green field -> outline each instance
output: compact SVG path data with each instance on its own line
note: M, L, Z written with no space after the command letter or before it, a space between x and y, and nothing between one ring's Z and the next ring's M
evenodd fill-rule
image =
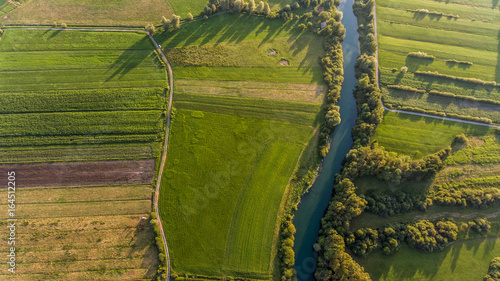
M175 84L174 105L175 109L165 173L162 180L161 211L168 243L173 271L192 275L245 277L255 279L271 279L275 277L278 230L288 183L298 164L300 156L313 137L319 119L325 88L318 58L323 52L320 38L308 33L290 30L296 21L286 23L238 14L220 14L207 20L184 24L180 30L165 34L155 35L173 65ZM288 60L288 66L280 64L281 59Z
M457 243L447 248L442 252L430 254L406 247L402 247L398 252L390 256L386 256L379 252L375 252L370 255L368 259L357 259L358 263L364 267L374 281L414 281L418 280L435 281L455 280L458 281L481 280L487 274L490 261L495 257L500 255L500 238L494 238L490 239L484 238L476 240Z
M374 139L388 151L409 155L413 158L420 158L424 156L438 151L451 144L455 136L463 133L467 135L476 136L484 136L494 131L485 126L479 126L418 116L389 112L385 112L382 124L377 128Z
M162 16L170 17L173 13L168 1L156 0L142 0L141 2L130 0L93 1L89 0L58 0L54 1L50 0L12 1L0 0L0 15L5 15L1 21L5 24L46 24L51 25L55 22L60 24L65 23L73 25L80 25L93 26L97 25L118 26L137 26L141 27L150 22L159 22ZM21 2L20 6L11 3Z
M379 0L377 4L377 17L379 48L379 60L381 73L381 86L392 85L404 85L427 91L435 90L465 96L479 97L483 99L498 100L498 87L476 85L472 83L456 81L446 78L422 76L412 73L416 71L430 71L457 77L473 78L500 83L499 43L498 32L500 28L498 10L494 2L480 1L449 1L445 2L428 0L420 1L412 1ZM391 90L384 93L383 101L398 106L408 106L428 110L477 117L486 117L499 124L498 108L489 106L483 102L469 103L453 99L429 97L407 92L403 93ZM411 52L424 52L435 57L434 59L419 58L407 56ZM400 70L403 66L407 67L409 72L403 75ZM428 12L416 12L422 9Z
M30 30L6 30L0 43L2 65L0 69L0 113L2 137L0 145L10 148L2 152L7 163L14 161L30 162L56 161L58 152L67 160L114 159L133 159L132 151L137 152L137 158L149 157L154 158L159 156L158 146L163 128L163 119L160 115L165 108L164 102L165 71L154 54L152 44L144 34L135 33ZM126 152L130 147L123 146L101 147L100 144L135 143L136 148ZM59 145L56 150L44 145ZM25 148L29 146L38 146L36 150ZM84 148L75 145L92 144Z
M150 185L125 185L121 186L56 188L44 189L20 189L16 191L17 216L18 220L16 230L17 253L16 275L2 271L0 279L17 280L116 280L152 278L156 272L158 265L156 246L151 243L154 238L154 234L148 221L144 222L144 230L139 231L141 216L150 217L152 188ZM6 246L2 246L2 252L7 252ZM3 241L7 246L7 240L4 234ZM6 197L8 192L2 191ZM1 223L5 228L6 223Z
M296 165L300 153L312 136L312 128L308 126L201 111L186 110L181 103L175 116L168 159L162 185L163 191L160 198L162 206L161 214L165 223L173 269L182 272L219 276L223 275L244 276L261 279L268 279L272 263L271 254L274 241L280 201L290 176Z

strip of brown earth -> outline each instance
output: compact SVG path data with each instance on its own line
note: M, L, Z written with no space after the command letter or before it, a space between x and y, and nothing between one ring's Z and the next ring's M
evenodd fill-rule
M26 164L18 164L0 165L0 188L7 188L7 171L14 171L15 175L16 188L39 187L85 186L101 185L100 186L110 185L131 184L143 184L152 183L154 175L155 159L148 159L146 160L108 161L78 162L46 163Z
M291 83L277 83L246 81L226 81L204 80L188 80L180 79L176 81L176 88L178 92L227 96L250 98L255 98L304 102L322 103L324 94L326 91L326 85Z

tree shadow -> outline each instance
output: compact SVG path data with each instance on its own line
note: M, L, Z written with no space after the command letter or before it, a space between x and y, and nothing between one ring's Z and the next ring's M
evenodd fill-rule
M152 54L151 50L141 49L147 41L152 44L148 36L144 36L140 41L138 41L128 49L123 52L115 61L109 68L106 73L112 72L109 77L105 78L105 82L110 81L118 75L122 77L135 68L141 64L146 58Z
M498 83L500 83L500 30L498 33L497 39L499 42L498 41L497 54L497 63L495 71L495 81ZM496 0L497 2L498 4L498 0Z
M434 60L432 59L422 58L418 58L410 56L407 56L405 60L405 64L408 68L409 71L413 72L418 71L421 66L427 66L433 63Z
M494 9L498 6L499 0L492 0L492 9Z
M139 253L143 253L141 254L142 259L141 268L147 268L147 277L154 277L159 266L158 251L156 245L151 242L155 240L155 236L151 222L151 218L148 219L140 221L136 226L131 238L132 245L130 246L130 250L127 256L128 258L132 258Z

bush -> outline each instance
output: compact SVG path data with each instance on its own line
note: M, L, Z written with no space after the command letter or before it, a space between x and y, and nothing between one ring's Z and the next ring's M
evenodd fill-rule
M500 257L495 257L490 263L488 271L488 274L484 277L484 281L495 281L500 280Z
M152 35L154 35L156 31L155 28L155 26L151 23L150 23L145 26L145 30L151 34Z
M419 52L410 52L408 55L408 57L414 57L424 59L429 59L434 60L435 58L435 56L429 55L427 53L418 51Z
M193 19L193 15L190 13L188 13L186 19L188 21L192 21Z
M406 74L408 71L408 67L407 66L403 66L400 71L402 74Z

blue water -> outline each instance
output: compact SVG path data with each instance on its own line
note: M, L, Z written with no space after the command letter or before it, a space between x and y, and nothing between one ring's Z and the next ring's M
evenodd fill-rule
M333 187L334 175L340 171L342 162L353 143L351 132L357 117L355 100L352 93L354 86L357 81L354 76L354 66L358 53L358 44L357 21L352 8L353 0L342 0L338 9L343 12L343 17L342 22L346 29L346 36L342 44L344 61L344 82L339 103L342 122L336 127L331 139L332 141L330 150L323 162L323 167L316 181L309 191L302 199L295 216L294 223L297 230L295 237L295 244L294 248L296 255L295 268L297 272L297 278L299 281L314 280L313 274L316 267L317 258L312 246L316 243L320 226L320 222L331 199L331 195Z

